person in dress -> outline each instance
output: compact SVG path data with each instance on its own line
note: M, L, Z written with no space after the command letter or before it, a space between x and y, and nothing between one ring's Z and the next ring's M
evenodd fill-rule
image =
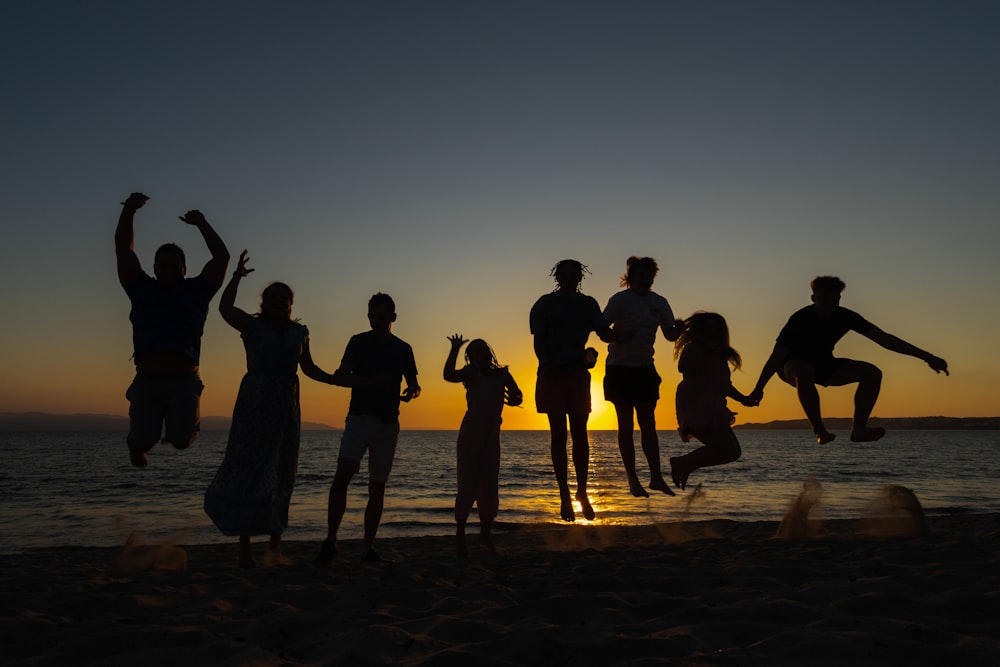
M466 365L460 369L456 368L459 349L467 342L459 333L449 337L451 348L444 366L443 376L446 381L464 384L466 391L467 411L462 420L457 441L457 492L455 504L456 534L456 555L463 558L467 555L465 529L473 504L477 506L480 522L480 540L491 552L495 550L491 535L491 528L499 509L499 484L501 415L504 404L516 406L522 403L522 393L506 366L500 366L491 347L482 338L470 341L465 354Z
M318 367L311 358L308 328L291 317L294 294L286 284L274 281L264 289L259 313L250 315L234 305L241 279L254 270L247 267L248 255L245 249L240 256L236 270L221 296L219 310L224 320L241 334L246 353L247 372L240 383L224 458L205 495L204 510L224 535L239 536L239 567L248 569L256 566L251 547L252 536L265 534L270 536L265 564L285 562L280 553L281 535L287 527L289 505L296 477L300 437L300 414L298 368L309 378L331 384L334 377Z
M603 313L605 319L612 323L616 333L628 335L609 343L603 387L605 398L615 406L618 424L618 443L631 494L637 497L648 497L649 493L642 487L636 471L634 437L634 424L638 422L642 449L647 461L650 477L649 488L670 495L675 495L662 476L655 413L661 379L654 365L654 345L659 330L668 341L675 342L683 329L683 322L676 320L668 300L651 289L659 268L653 257L628 257L626 274L621 277L621 286L627 288L611 296Z
M685 443L695 438L703 445L686 455L669 458L672 480L677 487L685 489L690 473L699 468L724 464L738 460L741 455L740 445L731 427L736 415L727 408L727 398L732 398L749 407L756 404L731 385L731 370L741 368L741 356L731 347L728 326L724 318L717 313L697 312L683 322L685 327L675 344L675 356L682 379L676 390L676 410L679 434Z

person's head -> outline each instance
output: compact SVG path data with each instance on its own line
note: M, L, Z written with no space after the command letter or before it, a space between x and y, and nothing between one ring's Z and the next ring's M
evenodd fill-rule
M578 291L585 274L589 272L588 268L579 261L572 259L564 259L557 263L551 270L550 275L554 277L558 290L571 291Z
M469 342L465 352L465 358L467 363L478 366L482 368L498 368L499 364L492 348L482 339L475 339Z
M834 276L818 276L811 281L810 285L813 293L811 298L817 310L821 315L828 316L834 312L839 306L842 293L846 285L842 280Z
M379 292L374 295L369 299L368 306L368 316L369 322L373 331L386 333L391 331L391 325L396 319L395 305L393 300L389 295Z
M153 274L157 280L166 284L172 284L180 281L186 276L186 264L184 252L178 245L171 243L165 243L158 248L154 256Z
M741 356L731 347L729 330L726 320L719 313L699 311L684 320L685 327L675 344L675 358L679 356L684 347L691 343L696 343L706 346L719 349L724 355L728 362L738 369L741 365Z
M292 306L294 302L294 292L287 284L280 282L272 282L262 291L260 314L265 319L275 321L291 320Z
M626 272L620 279L620 285L623 287L628 287L639 293L645 293L650 290L658 273L658 266L656 260L650 257L642 257L630 256L627 261L627 268Z

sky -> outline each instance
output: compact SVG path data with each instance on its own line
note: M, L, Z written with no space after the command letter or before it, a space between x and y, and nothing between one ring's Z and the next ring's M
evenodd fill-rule
M0 29L3 106L0 212L3 222L0 269L7 305L0 334L0 412L127 414L124 392L133 375L128 301L116 278L113 236L121 201L134 190L151 196L136 218L136 252L150 273L154 248L170 240L185 248L191 276L209 259L199 233L176 218L192 207L203 211L235 257L247 248L255 271L242 284L236 305L254 313L265 284L281 279L297 291L293 314L309 326L314 360L328 372L336 369L350 335L367 329L367 300L375 291L390 293L398 305L394 333L414 346L423 396L402 408L402 428L458 428L464 409L464 390L441 379L450 333L488 341L525 391L525 406L504 411L506 429L546 428L533 406L535 365L528 323L530 305L555 286L548 272L559 259L574 257L590 267L581 289L605 306L630 255L653 256L661 266L654 289L668 299L679 318L704 309L724 314L746 366L732 375L736 387L749 392L787 316L809 302L809 281L818 274L838 275L847 283L842 303L887 331L948 360L951 376L937 375L917 359L892 353L852 332L836 353L877 363L885 374L876 417L1000 415L1000 356L994 353L1000 322L1000 223L1000 4L991 1L624 2L46 2L5 4ZM230 415L246 360L239 335L218 316L216 296L206 325L201 362L203 415ZM303 420L342 426L350 391L302 378ZM774 379L758 408L737 407L737 423L802 418L793 390ZM676 427L672 395L679 380L670 342L659 339L655 360L663 381L656 419L663 430ZM606 348L594 337L602 358L594 372L592 429L614 429L614 413L599 390ZM852 389L831 387L821 394L827 416L850 416Z

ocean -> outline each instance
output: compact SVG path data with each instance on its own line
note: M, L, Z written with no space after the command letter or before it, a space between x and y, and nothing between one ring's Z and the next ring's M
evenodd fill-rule
M687 489L673 497L651 491L650 499L629 496L614 431L591 431L590 497L601 524L646 524L692 520L779 521L811 477L822 485L823 498L811 517L833 519L861 517L875 502L886 484L911 488L928 515L1000 512L1000 431L893 430L879 443L852 444L843 431L833 443L817 446L808 430L736 430L744 454L739 462L694 472ZM47 546L119 546L133 530L147 543L178 537L181 544L203 544L235 541L220 534L202 510L203 494L224 454L226 431L204 431L191 448L183 452L162 444L152 449L149 468L138 470L129 465L123 432L0 432L0 449L4 462L0 470L0 553L16 553ZM452 534L455 481L455 431L404 431L400 437L379 538ZM502 434L500 523L558 523L558 494L550 463L548 431L507 431ZM305 431L302 437L298 478L284 540L320 541L325 535L327 495L336 464L340 431ZM340 540L361 538L367 471L365 461L350 490ZM668 458L691 450L673 431L660 432L661 457L669 480ZM639 478L648 480L644 458L638 453Z

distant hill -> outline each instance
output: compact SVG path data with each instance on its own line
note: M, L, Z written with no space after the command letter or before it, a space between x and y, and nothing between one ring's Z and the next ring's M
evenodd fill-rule
M128 431L128 420L126 416L100 414L55 414L36 412L24 413L0 413L0 431ZM208 416L201 418L203 431L229 431L231 421L229 417ZM335 430L331 425L312 422L302 422L302 430Z
M938 416L925 417L872 418L873 423L893 429L959 430L1000 430L1000 417L972 417L958 418ZM804 418L794 420L781 420L762 423L749 423L733 426L737 429L757 430L768 429L799 429L812 430L809 422ZM851 426L851 418L823 418L827 428L833 430L849 430Z

